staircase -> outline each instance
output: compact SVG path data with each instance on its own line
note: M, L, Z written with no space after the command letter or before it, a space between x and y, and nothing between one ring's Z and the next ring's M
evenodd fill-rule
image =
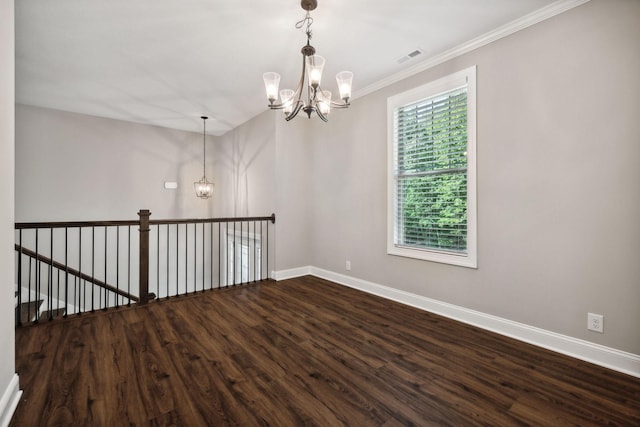
M51 309L48 309L48 305L46 302L46 297L43 297L18 304L18 293L16 290L15 315L15 325L25 325L42 320L54 320L64 317L66 312L65 308L53 308L60 306L60 302L56 300L52 300Z
M20 305L16 305L15 310L15 324L25 324L30 323L36 320L37 309L38 311L45 300L39 300L37 301L33 301L26 303L21 303Z
M133 302L138 302L139 298L92 276L37 252L16 244L15 248L18 255L16 286L15 318L17 327L40 322L46 320L52 320L75 314L98 309L104 309Z

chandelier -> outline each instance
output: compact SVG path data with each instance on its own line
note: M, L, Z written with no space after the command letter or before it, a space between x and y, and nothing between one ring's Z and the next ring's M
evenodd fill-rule
M336 76L341 102L331 101L332 96L331 91L323 90L320 85L325 59L321 56L315 54L315 48L310 45L312 19L309 12L317 8L317 0L301 0L301 8L306 11L306 17L296 24L296 28L300 29L306 25L307 44L302 47L301 52L303 56L301 77L295 90L285 89L278 91L280 79L280 75L274 72L263 73L264 82L270 109L284 111L286 121L292 120L302 109L310 119L313 112L326 122L331 108L348 108L351 95L351 89L353 77L353 73L349 71L339 72ZM306 92L306 100L303 99L303 92ZM309 83L305 86L305 75Z
M197 197L204 199L208 199L212 196L214 183L208 181L206 177L205 169L206 153L206 120L209 118L205 116L200 116L203 121L203 177L198 181L194 182L194 187Z

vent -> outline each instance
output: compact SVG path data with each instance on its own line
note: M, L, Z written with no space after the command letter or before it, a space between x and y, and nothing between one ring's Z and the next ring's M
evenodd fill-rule
M422 54L423 50L418 48L401 57L396 60L397 64L401 64Z

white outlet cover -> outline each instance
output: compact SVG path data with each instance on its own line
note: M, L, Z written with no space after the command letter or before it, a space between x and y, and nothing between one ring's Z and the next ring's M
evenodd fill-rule
M589 313L588 314L588 322L587 329L595 332L604 333L604 316L599 314Z

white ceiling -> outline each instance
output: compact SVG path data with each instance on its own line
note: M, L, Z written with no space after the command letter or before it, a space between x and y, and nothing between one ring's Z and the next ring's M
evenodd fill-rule
M294 87L299 78L302 58L299 52L306 40L303 30L295 29L295 23L305 16L298 0L55 0L18 0L16 5L16 101L20 103L201 133L201 115L208 115L207 133L221 135L266 110L267 102L261 77L264 71L276 71L282 75L281 87ZM506 24L554 3L548 0L318 0L318 8L311 13L314 19L312 44L326 60L323 86L336 92L334 75L343 68L354 72L354 97L388 78ZM422 55L400 64L396 60L417 48L424 50Z

